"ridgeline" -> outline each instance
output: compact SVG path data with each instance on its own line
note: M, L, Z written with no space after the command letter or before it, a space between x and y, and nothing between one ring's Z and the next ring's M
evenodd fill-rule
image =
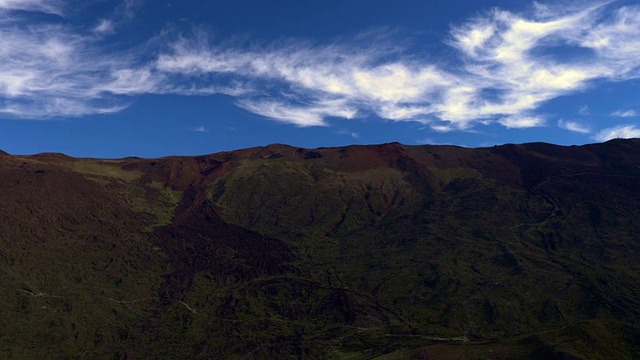
M565 147L538 143L471 149L452 146L409 146L398 144L307 149L278 145L193 157L102 159L75 159L58 153L16 157L0 151L0 345L1 358L32 358L337 359L505 359L509 358L570 359L640 359L640 139L628 139L590 145Z

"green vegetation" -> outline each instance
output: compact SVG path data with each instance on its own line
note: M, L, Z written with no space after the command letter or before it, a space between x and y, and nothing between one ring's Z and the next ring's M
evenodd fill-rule
M142 177L142 172L123 170L116 161L110 161L92 162L85 160L71 163L72 171L80 173L88 179L95 182L104 188L115 200L125 202L130 209L137 213L148 215L153 219L149 225L144 228L144 232L151 232L154 228L170 224L173 218L173 213L182 196L182 192L169 188L158 182L152 182L148 184L141 184L135 181Z
M114 179L119 179L127 182L131 182L139 178L142 174L139 172L122 170L118 165L117 162L104 160L99 162L88 160L80 160L69 163L69 167L72 171L87 175L96 180L107 178Z
M0 297L0 358L125 358L386 359L427 358L450 359L525 358L640 359L640 246L638 242L640 206L640 142L632 140L572 148L533 144L473 150L449 147L408 147L397 144L309 151L280 145L196 158L98 160L55 157L2 157L0 164L0 288L6 296Z

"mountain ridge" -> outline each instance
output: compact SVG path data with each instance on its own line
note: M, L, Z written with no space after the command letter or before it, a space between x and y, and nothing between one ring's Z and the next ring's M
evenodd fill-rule
M453 146L388 144L308 149L279 144L191 157L92 159L47 153L28 156L0 154L0 259L1 287L7 292L0 305L7 317L0 322L0 353L10 357L32 357L53 354L70 357L112 357L255 358L371 358L384 355L399 358L511 358L516 357L551 358L634 358L639 356L640 282L640 246L638 239L640 207L640 139L566 147L538 142L472 149Z

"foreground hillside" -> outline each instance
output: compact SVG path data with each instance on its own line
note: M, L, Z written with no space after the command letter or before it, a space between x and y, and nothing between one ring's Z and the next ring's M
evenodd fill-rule
M225 358L466 359L551 358L572 359L640 359L640 140L618 140L572 148L540 143L473 149L448 146L409 146L394 144L308 150L278 145L196 157L130 158L117 160L75 159L59 154L15 156L0 152L0 345L0 358Z

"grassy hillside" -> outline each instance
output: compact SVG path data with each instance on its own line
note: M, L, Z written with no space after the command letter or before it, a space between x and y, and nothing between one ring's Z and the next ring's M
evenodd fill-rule
M0 298L0 355L10 358L60 357L75 358L342 358L347 359L462 358L640 358L640 242L640 190L640 140L618 140L580 147L563 147L540 143L473 149L445 146L407 146L396 144L308 150L279 145L204 156L113 160L75 159L54 153L23 157L0 154L0 287L5 295Z

